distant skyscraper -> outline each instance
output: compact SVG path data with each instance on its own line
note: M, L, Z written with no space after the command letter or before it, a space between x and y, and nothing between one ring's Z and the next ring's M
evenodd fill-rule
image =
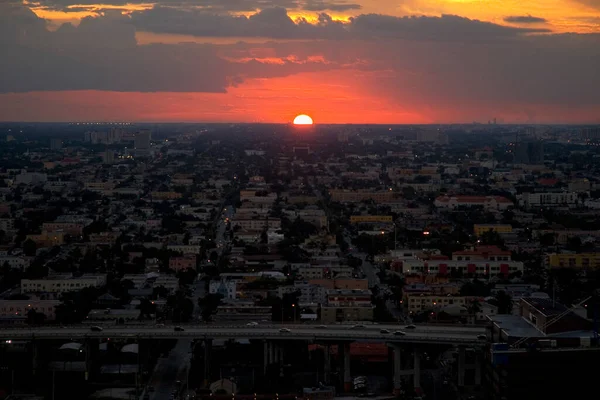
M113 164L115 159L114 156L114 152L110 150L106 150L102 155L104 165L105 164Z
M148 130L141 130L135 134L134 143L135 154L138 156L142 156L150 154L151 144L150 145L151 138L151 132Z
M544 150L543 141L539 140L525 140L516 143L514 155L514 162L518 164L542 164L544 160Z
M53 150L60 150L62 147L63 143L62 139L58 138L52 138L50 142L50 149Z
M583 128L581 129L579 134L581 139L585 141L593 141L595 142L600 140L600 128L596 127L586 127L588 128Z

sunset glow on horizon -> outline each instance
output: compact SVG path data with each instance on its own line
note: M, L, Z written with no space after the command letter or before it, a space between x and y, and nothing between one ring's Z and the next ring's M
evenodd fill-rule
M320 123L404 123L485 122L495 119L509 123L599 122L600 60L600 4L594 0L488 0L484 8L478 0L407 0L400 3L377 0L248 0L233 2L182 0L175 7L170 0L110 0L81 2L65 0L6 0L0 3L0 23L4 30L0 48L4 54L16 54L0 66L0 121L97 120L127 119L132 121L265 122L289 123L293 110L309 110Z

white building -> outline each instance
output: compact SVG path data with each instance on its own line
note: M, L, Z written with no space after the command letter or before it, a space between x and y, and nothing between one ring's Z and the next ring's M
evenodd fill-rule
M461 207L481 207L487 210L504 210L514 205L509 199L499 196L467 196L457 195L455 196L441 196L435 199L434 204L437 208L454 209Z
M570 206L578 204L578 194L571 192L560 192L550 193L542 192L540 193L524 193L518 196L519 204L527 208L536 207L563 206Z
M224 299L236 299L236 293L237 285L235 281L231 280L212 280L209 285L209 294L221 294Z
M31 258L27 257L9 256L0 257L0 267L6 263L13 269L18 269L22 270L28 267L31 263Z
M455 271L464 274L476 275L484 277L493 277L501 274L506 276L513 273L519 272L523 272L523 263L516 261L501 261L479 260L428 260L415 259L411 260L406 260L402 261L402 272L405 274L415 274L448 275Z

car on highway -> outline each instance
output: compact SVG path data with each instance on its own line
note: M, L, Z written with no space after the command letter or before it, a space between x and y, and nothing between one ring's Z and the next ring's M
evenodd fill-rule
M258 323L253 321L254 322L250 322L245 325L247 326L256 326L260 325Z
M349 329L364 329L365 327L365 326L361 324L356 324L358 325L354 325Z
M487 338L488 337L484 334L479 334L478 336L477 334L477 339L482 340L486 340Z
M99 326L92 326L90 327L91 331L99 332L103 331L103 328Z
M392 333L396 336L405 336L406 334L405 332L401 331L396 331Z
M380 332L382 334L388 334L391 332L387 329L381 329Z
M405 329L414 329L418 328L413 324L412 324L405 326Z
M185 331L183 330L185 329L180 326L175 326L174 329L174 331L176 331L180 332Z
M279 329L279 332L282 333L290 333L291 331L290 329L286 328L283 328Z
M319 325L315 327L318 329L325 329L328 327L325 325Z

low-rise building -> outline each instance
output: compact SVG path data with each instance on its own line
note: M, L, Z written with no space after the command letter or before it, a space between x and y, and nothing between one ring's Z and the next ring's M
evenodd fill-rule
M180 271L190 269L195 269L197 260L195 255L191 255L190 254L180 257L171 257L169 260L169 268L177 272Z

